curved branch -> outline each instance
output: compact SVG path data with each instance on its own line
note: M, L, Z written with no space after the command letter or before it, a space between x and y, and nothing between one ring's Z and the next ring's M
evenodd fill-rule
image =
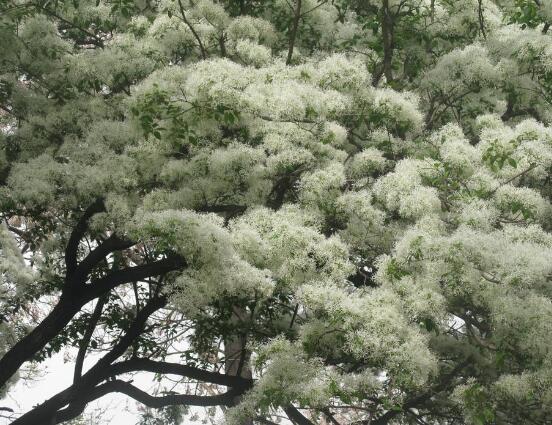
M66 276L69 277L73 275L77 267L78 248L80 241L84 235L88 227L88 222L91 217L96 214L105 211L105 205L103 199L98 199L86 209L74 228L71 234L65 250Z
M129 328L115 346L104 356L74 384L42 403L13 422L12 425L32 425L56 423L58 411L68 405L75 403L80 403L83 401L82 394L88 394L97 385L109 376L109 370L110 364L123 354L135 338L140 335L150 315L167 304L165 296L151 299L139 313Z
M63 293L58 303L43 321L28 334L17 342L0 360L0 388L8 381L24 362L28 360L46 345L46 343L63 329L85 304L107 293L114 288L122 284L142 280L149 277L157 276L186 267L185 259L177 256L173 256L159 261L114 272L96 281L91 285L85 287L79 292L68 291Z
M119 237L115 234L113 234L90 252L76 267L71 277L70 275L71 284L81 284L85 283L87 274L101 261L108 255L113 252L123 250L132 247L136 243L128 239Z
M150 277L157 276L184 268L187 264L183 258L177 255L173 255L161 260L137 266L115 271L99 279L94 280L82 293L81 298L85 303L98 297L110 290L123 284L143 280Z
M173 363L149 360L149 359L134 358L129 360L113 364L109 370L109 376L117 375L137 371L144 371L165 374L170 374L182 376L192 379L213 384L237 388L250 388L253 384L253 380L237 376L232 376L209 371L190 366Z
M148 407L157 409L174 405L197 406L207 407L210 406L232 405L234 397L239 396L239 392L232 390L222 394L209 396L205 396L178 394L171 394L157 397L151 395L127 382L119 380L115 380L103 384L94 388L92 392L87 397L76 402L61 411L57 414L53 423L57 424L74 418L83 412L88 403L110 393L116 392L124 394Z
M131 345L134 340L141 334L148 319L154 312L164 307L167 303L167 298L163 296L151 299L138 314L129 328L117 344L103 357L97 363L85 376L85 379L89 374L93 375L97 373L101 373L102 368L106 367L123 354Z
M214 406L227 405L231 405L235 396L238 395L238 391L232 390L222 394L211 396L205 396L178 394L172 394L158 397L152 396L127 382L118 380L112 381L105 384L110 390L110 392L118 392L123 393L149 407L156 408L160 408L172 405Z

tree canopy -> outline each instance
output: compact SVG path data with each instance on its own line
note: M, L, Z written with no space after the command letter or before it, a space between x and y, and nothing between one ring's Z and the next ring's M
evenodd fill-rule
M0 414L16 425L76 422L91 401L119 392L143 405L143 424L177 423L198 416L196 406L206 407L204 414L231 425L289 423L300 425L469 424L549 424L552 413L552 65L551 0L4 0L0 2L0 396L8 394L18 379L27 379L25 368L74 346L73 384L57 394L46 394L30 412L14 413L8 399L0 402ZM154 373L159 387L153 394L132 382L134 374Z

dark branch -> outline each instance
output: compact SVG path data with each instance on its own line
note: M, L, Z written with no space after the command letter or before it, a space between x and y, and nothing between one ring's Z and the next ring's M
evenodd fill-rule
M487 39L486 34L484 17L483 10L482 0L478 0L478 13L479 25L480 31L484 39Z
M25 361L29 360L40 350L56 335L63 329L85 304L107 293L114 288L122 284L142 280L146 278L160 275L183 268L186 264L183 258L177 256L174 256L151 263L114 272L96 281L77 292L63 292L59 301L50 314L35 328L28 334L17 342L0 360L0 388L4 385Z
M295 424L300 425L314 425L314 423L312 422L299 412L298 409L291 405L287 406L289 407L284 408L284 412L286 413L290 420L292 420Z
M167 303L167 297L158 297L150 300L138 314L134 321L116 345L112 348L110 352L100 359L96 365L90 370L90 374L101 373L102 369L110 364L123 354L137 337L141 334L148 319L154 312L164 307Z
M71 279L72 283L77 284L81 284L85 283L87 274L101 261L112 252L126 249L131 247L136 243L132 241L118 236L113 234L93 250L82 260L75 269Z
M234 397L240 394L232 390L219 395L207 396L176 394L172 394L156 397L149 394L134 386L128 382L118 380L105 383L93 389L91 393L87 397L72 404L65 409L61 410L56 416L54 424L60 423L74 418L83 412L86 404L107 394L116 392L124 394L143 404L148 407L157 409L172 405L203 406L203 407L224 405L228 406L232 405Z
M119 342L74 384L62 391L52 397L25 414L12 423L12 425L29 425L57 423L57 415L60 409L68 405L81 404L87 402L83 394L89 394L95 386L110 376L109 371L111 363L122 355L143 330L148 318L156 311L165 306L167 301L165 297L158 297L150 300L146 305L139 313L124 335L120 338Z
M77 267L78 248L81 240L85 233L88 227L88 220L95 214L105 211L105 206L102 199L98 199L87 208L75 226L71 234L65 250L66 275L68 280L73 274Z
M180 256L174 255L164 259L149 263L112 272L105 276L92 282L82 294L82 298L87 302L96 298L122 284L137 281L142 281L147 278L161 275L184 268L186 264L185 260Z
M173 394L157 397L152 396L127 382L117 380L109 382L103 385L108 385L111 391L109 392L119 392L125 394L149 407L156 408L160 408L171 405L215 406L226 405L231 405L236 395L238 395L238 391L232 390L219 395L209 396L188 395L178 394Z
M230 405L232 398L236 395L232 392L228 392L220 395L210 396L185 395L175 394L157 397L152 396L127 382L121 381L111 381L96 387L84 402L76 403L61 411L57 414L55 423L60 423L74 418L83 412L87 403L110 393L116 392L124 394L145 405L152 408L160 408L173 405L202 406L209 406Z
M73 383L76 384L79 379L81 378L83 365L87 349L93 334L95 328L101 316L102 311L105 303L107 299L107 296L103 296L99 298L92 315L90 319L86 330L79 344L79 348L75 362L74 375Z
M137 371L144 371L163 374L170 374L177 375L200 381L223 386L239 388L250 388L253 384L253 380L236 376L232 376L204 370L190 366L166 362L159 362L147 359L134 358L129 360L113 364L109 370L109 375L117 375Z
M186 24L196 39L201 53L202 58L205 59L207 58L207 54L204 46L198 34L186 17L185 11L181 0L178 0L179 7L182 17L183 22Z
M387 425L391 419L395 418L398 414L403 414L411 408L418 406L427 401L434 395L446 389L461 370L465 368L470 362L470 358L460 363L447 374L442 377L440 383L438 384L428 391L424 393L406 400L401 410L391 410L387 412L379 418L370 422L369 425Z

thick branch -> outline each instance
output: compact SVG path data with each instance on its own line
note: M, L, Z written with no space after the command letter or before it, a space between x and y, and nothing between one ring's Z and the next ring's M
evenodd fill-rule
M109 374L116 375L137 371L144 371L163 374L173 374L208 383L230 387L249 388L253 385L253 380L237 376L232 376L209 371L190 366L166 362L161 362L145 359L134 358L129 360L113 364L110 368Z
M47 342L57 335L80 309L81 305L76 305L67 297L62 296L59 302L45 319L27 335L21 339L8 351L4 355L0 360L0 389L14 375L24 362L31 359L35 354L45 346Z
M484 18L482 0L478 0L478 15L480 31L484 39L486 39L486 34Z
M112 392L118 392L123 393L149 407L156 408L161 408L166 406L175 405L211 406L231 405L233 399L236 395L238 391L232 390L219 395L211 396L185 395L181 394L173 394L157 397L152 396L127 382L118 380L109 382L103 385L109 385Z
M298 411L298 409L291 405L283 409L291 421L298 425L314 425L314 423L308 419Z
M84 284L88 274L95 266L112 252L126 249L131 247L136 243L132 241L118 236L113 233L111 236L99 245L86 256L75 269L73 274L71 277L71 284Z
M71 405L57 414L54 424L60 423L74 418L83 412L86 404L103 396L115 392L122 393L151 408L161 408L173 405L200 406L206 407L210 406L231 405L233 399L236 395L235 391L230 391L219 395L207 396L172 394L164 396L155 397L124 381L117 380L105 383L95 388L86 399Z
M106 367L123 354L131 345L134 340L141 334L148 319L154 312L162 308L167 304L167 297L158 297L149 301L138 314L132 324L115 346L101 359L98 362L89 372L92 375L97 373L101 374L102 368Z
M72 419L81 414L88 403L110 393L118 392L124 394L145 405L151 408L161 408L174 405L197 406L207 407L224 405L228 406L232 404L232 399L236 396L237 392L232 390L219 395L207 396L176 394L172 394L156 397L149 394L134 386L128 382L118 380L105 383L95 388L85 399L73 404L59 412L55 419L56 424Z
M384 54L383 65L383 72L388 83L393 80L392 64L394 44L394 21L390 9L389 0L383 0L382 19L382 30Z
M184 268L187 264L182 257L174 255L161 260L112 272L104 277L93 281L82 293L82 297L85 302L91 301L112 289L125 283L143 280L150 277L162 275L166 273Z
M57 414L60 409L69 404L77 403L78 404L83 402L82 394L87 394L99 383L111 375L109 374L110 364L123 354L132 343L133 340L140 335L149 317L156 311L164 306L167 301L165 297L151 299L139 313L129 328L121 338L117 344L74 384L49 399L25 414L12 423L12 425L31 425L57 423Z
M98 199L87 208L75 226L71 234L65 250L66 274L68 278L72 276L77 267L78 248L81 240L87 230L88 224L88 220L95 214L105 211L105 206L103 200Z
M142 280L146 278L161 275L185 267L186 263L181 257L174 256L151 263L114 272L96 281L79 292L63 293L58 303L47 317L34 329L27 335L17 342L0 360L0 388L9 380L25 361L29 360L63 329L85 304L107 293L114 288L122 284Z

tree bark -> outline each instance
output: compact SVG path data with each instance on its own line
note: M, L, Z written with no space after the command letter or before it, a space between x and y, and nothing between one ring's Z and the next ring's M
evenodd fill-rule
M248 380L252 380L252 372L250 364L250 354L246 349L246 342L247 344L246 333L242 335L235 335L225 338L224 343L225 367L225 373L230 376L242 378ZM235 308L231 320L236 326L242 326L248 321L247 312L243 309ZM241 396L239 395L233 399L233 404L239 404ZM252 425L254 420L246 420L240 425Z
M5 385L8 381L19 369L23 363L29 360L39 351L54 337L59 333L79 310L82 305L75 304L74 300L62 295L59 302L44 320L28 334L17 342L0 360L0 388Z
M388 83L393 81L393 75L392 64L394 44L394 20L389 5L389 0L383 0L382 17L382 32L384 53L383 66L383 72Z
M294 13L292 24L290 31L288 51L286 62L287 65L290 65L292 60L299 24L301 16L301 12L302 0L296 0L296 7Z
M14 421L11 425L22 425L55 424L58 410L89 392L100 382L106 378L105 374L112 362L121 356L130 345L135 338L141 333L150 315L161 308L166 305L167 299L162 297L152 299L148 303L140 312L134 321L119 342L86 373L77 382L33 409Z
M175 256L144 265L129 268L113 272L87 286L82 281L80 287L72 286L65 288L58 303L46 318L34 329L27 335L17 342L0 360L0 387L4 386L10 378L14 375L24 362L29 360L66 326L85 304L107 293L119 285L130 282L164 274L181 268L185 266L185 261L179 257Z

